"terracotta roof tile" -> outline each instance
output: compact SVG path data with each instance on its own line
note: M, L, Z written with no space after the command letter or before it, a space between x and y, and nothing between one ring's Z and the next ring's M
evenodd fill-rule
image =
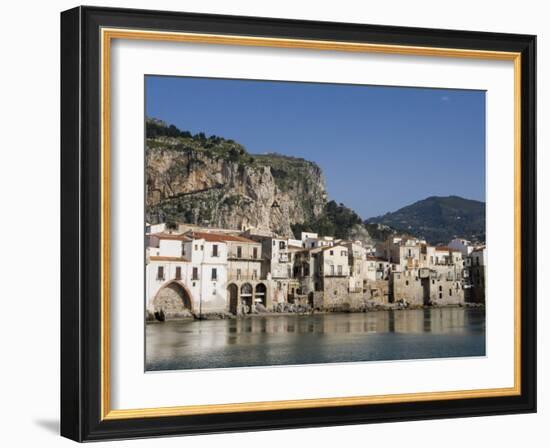
M169 240L174 240L189 241L190 239L189 237L183 234L173 234L162 232L161 233L157 233L149 235L148 236L152 237L156 237L160 239Z
M435 250L437 251L454 252L460 252L460 250L456 249L451 249L450 247L446 246L436 246Z
M257 242L247 238L235 235L221 233L207 232L192 232L191 234L194 239L203 239L210 242L226 242L228 241L233 242L254 243L259 244Z

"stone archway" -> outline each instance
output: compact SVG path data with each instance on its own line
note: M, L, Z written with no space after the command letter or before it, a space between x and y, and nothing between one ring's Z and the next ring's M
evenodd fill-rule
M267 300L266 293L267 289L264 283L258 283L255 288L254 302L256 303L260 303L265 307L267 304Z
M190 295L186 288L181 284L175 281L172 281L162 287L157 293L153 300L153 310L156 316L161 316L168 318L186 317L191 315L192 309L192 300Z
M252 309L253 303L253 290L252 285L248 283L245 283L241 286L240 291L240 295L241 303L247 307L247 312L252 312L253 308Z
M239 299L238 295L239 291L237 285L232 283L228 286L227 290L229 299L229 311L233 314L237 315L239 311Z

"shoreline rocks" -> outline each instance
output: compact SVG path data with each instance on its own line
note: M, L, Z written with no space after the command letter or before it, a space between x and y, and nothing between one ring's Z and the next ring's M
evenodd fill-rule
M330 309L320 310L316 310L309 306L290 304L278 304L286 306L277 306L272 311L262 306L258 307L251 313L235 315L228 312L223 312L205 313L200 316L198 314L186 313L178 313L178 315L173 315L165 316L164 320L159 319L149 311L146 312L146 323L161 323L165 321L204 320L245 319L251 317L274 316L296 316L328 314L355 314L382 311L398 311L420 309L461 308L459 307L470 308L484 309L486 305L478 303L468 303L452 305L434 305L414 306L398 303L385 304L369 303L359 308L339 307L334 307Z

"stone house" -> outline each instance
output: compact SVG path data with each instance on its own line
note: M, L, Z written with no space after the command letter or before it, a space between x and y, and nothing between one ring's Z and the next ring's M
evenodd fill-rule
M426 289L426 295L424 299L424 304L429 305L456 305L464 303L464 293L462 267L457 265L452 264L450 265L437 265L425 270L427 275L421 275L422 281Z
M390 273L389 280L391 291L391 301L395 302L403 300L412 305L419 306L424 304L424 299L425 295L424 291L424 287L420 277L420 269L417 268L413 269L408 269L393 271Z
M322 291L322 302L315 305L318 307L329 310L342 310L360 308L364 303L364 294L362 288L356 289L350 289L350 276L349 251L346 246L340 244L334 246L324 247L320 248L316 255L319 259L318 267L319 267L317 283L318 283L318 290Z
M472 243L468 240L461 238L455 238L449 242L448 247L452 249L457 250L461 252L464 259L471 254L471 253L474 249L474 247Z
M487 255L485 246L479 246L474 249L467 258L465 270L466 276L466 301L476 303L485 303L486 297L486 277Z
M210 313L227 312L227 295L226 291L227 275L227 246L222 242L192 237L180 234L159 233L147 236L146 261L146 294L147 310L153 314L162 312L166 318L172 318L183 317L190 314L199 315Z
M296 300L301 301L305 299L312 306L318 305L320 308L319 300L322 300L322 290L321 279L319 274L320 270L319 263L320 259L319 255L320 249L315 249L311 250L305 249L291 249L293 264L293 279L297 287L292 295L292 301Z
M355 293L364 292L363 289L367 279L367 250L360 242L342 241L339 244L345 247L348 253L349 279L349 286L348 286L350 293Z
M366 256L366 279L370 281L384 280L388 279L391 268L391 263L383 258L374 256Z
M261 270L261 278L267 280L272 306L284 303L288 301L293 301L294 297L290 298L290 296L294 296L298 287L293 280L293 252L290 248L288 239L250 233L246 235L251 239L260 243L262 251Z
M209 232L193 232L193 235L215 241L224 242L227 246L227 288L228 310L234 314L239 314L253 312L257 303L268 309L272 306L266 277L262 277L262 247L261 243L239 235Z
M394 302L403 300L414 306L434 304L442 305L464 303L463 281L464 277L464 262L461 251L445 246L430 246L423 240L410 237L390 237L386 243L386 251L390 262L394 263L389 274L390 301Z

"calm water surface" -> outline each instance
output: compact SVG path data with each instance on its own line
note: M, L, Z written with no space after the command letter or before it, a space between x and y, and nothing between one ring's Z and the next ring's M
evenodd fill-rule
M200 321L176 321L160 323L146 324L146 370L166 370L322 363L437 358L445 357L485 356L485 311L478 309L452 308L412 310L385 311L351 314L323 314L303 316L293 315L254 316L240 319Z

